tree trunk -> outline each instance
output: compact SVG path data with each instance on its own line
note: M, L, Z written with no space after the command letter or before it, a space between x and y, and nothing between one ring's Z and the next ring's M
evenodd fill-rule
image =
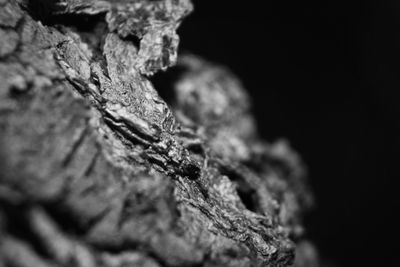
M178 38L176 30L182 19L193 9L189 0L86 1L82 0L0 0L0 266L282 266L317 266L316 254L311 244L305 240L301 221L303 213L312 202L305 180L305 171L299 156L283 141L270 144L259 139L250 109L250 102L239 81L227 70L190 55L177 57ZM177 62L176 66L164 71Z

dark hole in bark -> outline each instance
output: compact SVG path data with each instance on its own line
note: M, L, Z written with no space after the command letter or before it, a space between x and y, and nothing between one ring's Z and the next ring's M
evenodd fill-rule
M99 55L102 53L102 46L104 42L103 37L108 31L108 29L104 17L104 13L94 14L95 15L81 14L62 14L56 12L62 12L54 1L50 0L30 0L27 6L27 11L32 17L34 19L42 23L47 26L53 26L65 34L67 29L71 30L79 35L84 42L95 51L97 51Z
M176 94L174 86L179 80L187 69L186 67L177 65L177 66L172 67L165 72L159 72L154 75L150 79L155 87L159 94L167 104L171 105L175 105Z
M227 176L230 180L238 185L237 188L237 192L242 202L247 209L251 211L256 212L258 211L258 205L259 207L256 197L256 193L255 189L250 186L244 179L241 175L233 170L230 170L226 168L222 168L221 170L221 174Z
M47 26L50 21L52 11L53 13L56 9L57 11L56 1L48 0L30 0L27 5L26 8L27 13L34 19L41 22Z
M129 35L123 38L122 39L129 42L133 43L138 50L140 50L140 43L141 39L138 37L134 35Z
M60 8L57 4L57 1L49 0L30 0L26 6L26 10L30 16L31 15L33 19L39 21L45 25L50 26L58 25L73 26L77 28L82 31L92 32L99 21L104 21L104 14L102 13L92 15L84 14L57 14L57 12L61 12Z
M202 145L198 144L192 144L188 146L187 149L196 154L200 154L198 155L204 154L204 149Z
M83 41L97 50L104 40L98 38L105 35L104 33L108 31L108 28L104 18L105 12L91 15L87 14L56 14L60 11L54 1L50 0L30 0L26 10L35 20L40 21L45 25L57 27L59 25L65 26L72 29L80 35ZM140 38L133 35L129 35L121 39L131 42L136 46L139 51L140 47Z
M237 192L242 202L247 209L254 212L257 212L256 205L257 203L255 197L256 192L253 190L246 191L241 189L241 188L239 185Z
M70 26L74 26L80 30L89 32L93 30L96 24L100 21L104 21L104 14L100 13L100 14L91 15L85 14L57 14L57 12L61 12L60 8L57 4L58 1L50 0L29 0L26 11L31 15L33 19L39 21L48 26L61 25Z

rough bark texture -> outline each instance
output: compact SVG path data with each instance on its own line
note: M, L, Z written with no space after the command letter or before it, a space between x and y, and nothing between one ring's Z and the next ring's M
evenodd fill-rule
M303 238L302 215L312 201L305 183L305 171L299 156L283 141L270 144L259 139L250 109L250 101L238 80L227 70L190 55L180 57L176 67L152 76L176 63L179 38L175 32L183 18L193 10L189 0L138 0L134 1L88 0L0 0L0 266L261 266L317 266L317 257L312 245Z

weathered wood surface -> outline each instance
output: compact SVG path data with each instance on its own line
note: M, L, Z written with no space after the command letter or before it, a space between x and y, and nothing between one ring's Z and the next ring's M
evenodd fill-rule
M175 32L183 18L194 9L189 0L86 1L81 0L0 0L0 266L282 266L318 266L314 247L303 238L302 215L312 202L305 180L305 171L299 156L283 141L270 144L260 139L250 110L250 101L238 80L227 70L190 55L180 57L176 67L152 76L176 63L179 38Z

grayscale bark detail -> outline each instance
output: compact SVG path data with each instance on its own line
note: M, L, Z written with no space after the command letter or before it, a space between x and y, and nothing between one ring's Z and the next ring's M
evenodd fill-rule
M286 141L268 143L260 139L251 112L251 101L237 78L226 69L191 55L177 57L178 37L176 30L182 20L193 8L189 0L86 1L82 0L0 0L0 266L79 266L83 267L106 266L292 266L318 266L317 256L312 244L303 238L302 215L312 203L311 194L306 185L306 171L298 154L291 149ZM167 71L159 75L169 78L159 82L151 75L161 71Z

